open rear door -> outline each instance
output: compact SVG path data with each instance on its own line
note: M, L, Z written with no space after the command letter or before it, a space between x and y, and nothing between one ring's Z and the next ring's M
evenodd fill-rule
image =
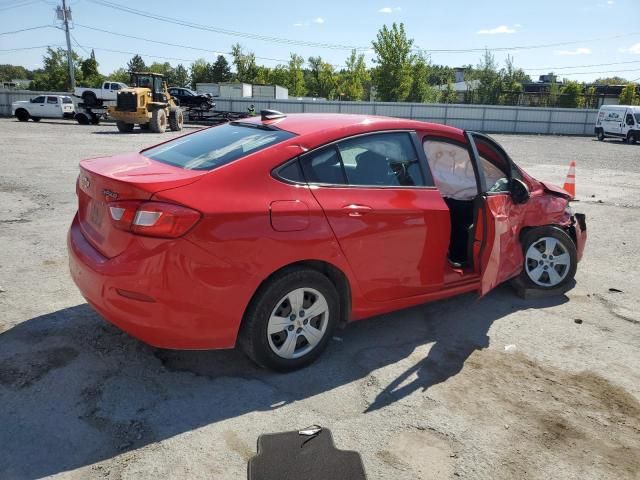
M470 132L464 132L472 151L478 177L479 189L481 196L475 232L474 255L481 278L480 294L483 296L495 287L512 276L519 270L522 264L522 256L520 247L510 222L514 217L514 209L521 208L513 202L508 186L511 180L512 172L511 161L502 148L486 136ZM500 189L500 171L504 176L504 187Z

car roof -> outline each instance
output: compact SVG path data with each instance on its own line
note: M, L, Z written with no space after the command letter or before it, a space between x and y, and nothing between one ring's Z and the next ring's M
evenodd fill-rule
M302 113L298 114L287 114L282 118L263 121L259 115L242 121L258 124L272 125L301 136L315 133L324 132L329 136L333 131L338 137L351 133L363 133L381 130L407 129L412 130L424 130L457 136L463 133L461 129L440 124L397 118L369 115L325 113Z

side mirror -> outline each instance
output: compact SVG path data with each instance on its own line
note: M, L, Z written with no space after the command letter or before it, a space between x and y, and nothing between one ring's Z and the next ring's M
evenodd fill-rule
M30 103L36 103L34 101L36 100L33 98L31 98L30 101Z
M522 204L527 202L530 197L530 193L528 188L526 184L521 180L515 178L511 180L511 187L510 189L513 202L517 204Z

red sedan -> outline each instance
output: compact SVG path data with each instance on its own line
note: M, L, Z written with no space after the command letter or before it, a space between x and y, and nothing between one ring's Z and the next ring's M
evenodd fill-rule
M79 208L69 231L68 242L71 275L87 301L109 321L150 345L175 349L210 349L240 347L258 364L287 371L310 363L323 351L336 325L475 290L483 295L508 278L531 288L556 289L572 281L586 242L585 216L571 212L569 193L528 176L491 137L441 125L408 120L354 115L303 114L287 115L265 110L260 117L208 128L132 154L82 160L77 185Z

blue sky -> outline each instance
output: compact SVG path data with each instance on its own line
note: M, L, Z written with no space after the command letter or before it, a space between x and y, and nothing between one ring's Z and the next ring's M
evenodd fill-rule
M201 57L212 59L217 52L228 52L232 43L239 42L258 56L276 60L257 60L263 65L274 66L294 52L304 56L319 55L335 65L342 65L349 51L335 45L360 47L371 65L371 42L381 25L404 21L408 34L419 48L430 50L474 49L542 45L572 42L566 45L495 53L497 60L503 61L507 53L534 78L552 68L559 76L584 81L616 74L631 80L640 78L640 0L493 1L463 0L452 2L427 0L361 1L331 0L308 2L286 0L256 1L156 0L149 2L107 1L179 20L220 29L291 40L294 44L230 35L166 23L117 10L89 0L70 0L74 21L73 38L87 50L74 46L83 57L93 46L103 74L125 65L132 54L110 51L139 52L146 61L169 61L174 65ZM21 64L31 69L40 66L44 48L14 51L8 49L65 44L64 33L54 28L44 28L0 36L0 63ZM0 0L0 33L46 25L55 26L55 0ZM456 66L478 62L481 52L433 52L430 57L434 63ZM92 27L154 40L200 48L211 52L156 44L94 31L85 27ZM330 44L324 47L299 45L299 42Z

